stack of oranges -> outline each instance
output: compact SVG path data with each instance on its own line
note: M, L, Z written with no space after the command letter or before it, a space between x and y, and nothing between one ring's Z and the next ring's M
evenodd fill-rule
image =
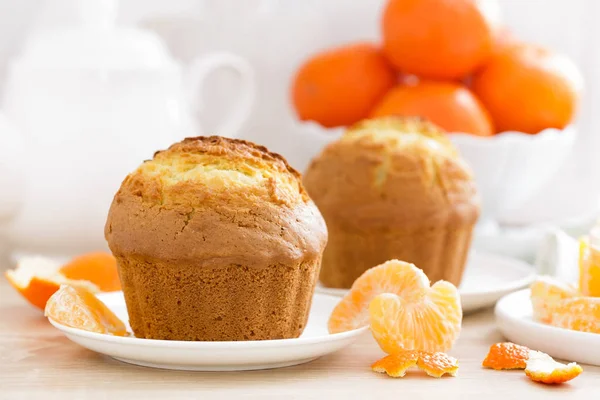
M303 64L297 72L292 85L292 101L300 119L315 121L327 128L350 125L364 118L393 115L420 116L428 119L450 132L460 132L486 136L505 131L516 131L534 134L546 128L563 128L574 119L582 84L579 71L568 58L536 45L518 41L506 29L499 26L484 6L486 2L475 0L388 0L381 22L383 44L354 43L317 54Z

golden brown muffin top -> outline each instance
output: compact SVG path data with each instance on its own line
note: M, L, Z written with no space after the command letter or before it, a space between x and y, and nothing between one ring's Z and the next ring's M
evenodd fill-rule
M265 148L246 141L213 136L186 139L164 151L157 152L153 159L145 162L125 179L113 200L105 228L105 235L111 249L116 256L137 256L199 263L203 265L250 265L265 267L270 265L295 263L311 257L320 256L327 240L326 228L322 217L302 185L300 175L280 156L270 152Z
M461 219L476 220L479 212L479 200L471 171L443 131L434 125L420 118L389 117L363 121L349 128L340 139L330 144L312 161L304 178L305 187L329 223L330 218L348 226L375 226L383 228L389 225L431 224L456 212L461 215L456 217L457 222Z
M124 181L121 191L128 190L141 196L147 201L162 204L183 204L192 205L204 203L208 200L218 198L224 194L228 197L239 195L238 200L252 203L260 199L282 204L291 205L299 201L306 201L308 197L302 185L299 173L289 166L282 156L269 152L266 148L243 140L229 139L217 136L188 138L171 146L169 149L155 153L154 158L145 162Z

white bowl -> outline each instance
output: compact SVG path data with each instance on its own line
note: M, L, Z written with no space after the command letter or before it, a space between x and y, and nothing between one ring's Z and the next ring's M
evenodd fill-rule
M535 135L531 135L518 132L506 132L490 137L482 137L464 134L453 134L449 137L457 147L464 158L473 169L478 188L482 198L482 220L496 220L502 214L520 207L539 191L557 172L571 151L576 135L572 126L563 130L553 129L547 129Z

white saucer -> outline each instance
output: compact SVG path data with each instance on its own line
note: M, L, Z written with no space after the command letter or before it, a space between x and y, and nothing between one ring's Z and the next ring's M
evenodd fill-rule
M511 341L548 354L559 359L600 366L600 334L582 332L564 329L541 323L534 320L530 299L530 290L526 289L507 295L497 303L495 310L497 325L504 336Z
M90 332L65 326L51 320L52 325L59 329L72 341L93 351L104 354L124 362L149 367L183 370L210 371L228 371L266 369L290 366L305 363L348 346L356 340L368 327L336 334L328 334L327 322L331 312L340 299L322 294L315 294L307 325L300 338L292 339L256 341L222 342L204 342L157 340L143 339L132 337L120 337ZM122 321L129 321L122 291L102 294L98 296Z
M477 252L473 252L469 258L464 277L459 289L463 310L466 313L494 305L502 296L529 285L535 277L534 267L522 261L508 257ZM347 293L347 289L326 288L319 283L316 288L317 292L342 297Z

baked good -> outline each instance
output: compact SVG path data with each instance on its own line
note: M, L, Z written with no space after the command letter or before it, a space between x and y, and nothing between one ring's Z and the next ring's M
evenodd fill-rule
M432 282L443 279L458 285L461 280L470 244L473 229L479 214L480 202L471 172L445 134L429 122L416 118L389 117L380 119L366 120L348 129L340 139L330 144L311 162L304 178L305 186L326 220L330 239L324 254L320 278L325 287L348 288L367 269L391 259L398 259L415 264L425 272Z
M153 159L145 162L125 179L113 200L105 228L105 235L111 250L116 257L132 329L137 337L159 339L209 341L258 340L299 337L306 323L327 237L327 231L321 215L303 187L300 175L280 156L250 142L213 136L189 138L155 154Z

